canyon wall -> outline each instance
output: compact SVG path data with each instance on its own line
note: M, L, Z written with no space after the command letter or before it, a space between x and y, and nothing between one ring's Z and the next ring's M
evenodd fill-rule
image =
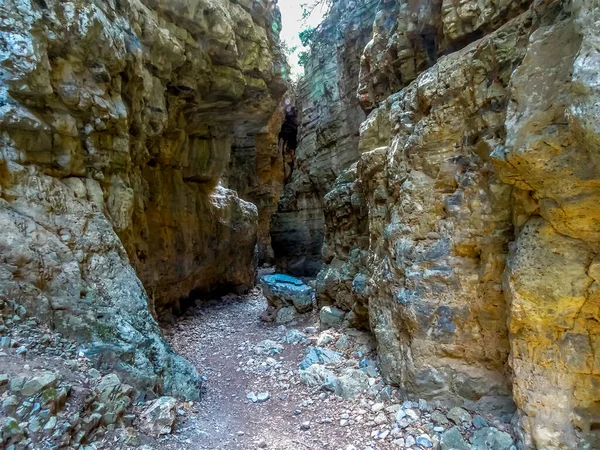
M276 210L280 196L283 191L285 174L283 147L280 142L279 135L284 119L285 106L281 105L273 115L266 126L257 133L240 137L235 137L232 145L229 165L223 177L223 183L229 188L235 190L240 197L252 203L257 207L258 221L257 263L262 264L274 264L274 254L271 244L270 225L271 217Z
M311 55L305 69L307 75L301 79L298 89L297 106L300 122L298 141L293 170L272 220L271 234L276 263L280 270L297 275L316 275L322 264L321 250L323 243L324 228L323 197L332 187L337 176L358 159L358 129L365 116L356 97L362 49L371 38L373 20L378 0L336 1L330 14L317 30L313 42Z
M0 184L0 297L17 303L65 335L76 338L96 364L120 372L141 390L163 391L190 398L199 396L199 380L195 369L168 348L151 313L174 305L192 292L210 291L222 287L244 290L253 285L258 209L219 184L233 142L246 141L256 147L285 89L286 67L278 45L280 14L271 1L110 0L106 1L6 0L0 4Z
M348 312L347 320L355 326L371 329L377 339L380 368L385 378L410 394L476 410L508 414L517 411L512 422L523 449L591 449L599 447L600 407L598 259L600 223L599 121L600 7L596 1L480 2L426 2L397 0L380 3L376 17L373 38L362 55L358 99L370 114L360 127L359 157L337 179L323 201L325 223L324 266L317 279L317 295L320 305L335 305Z

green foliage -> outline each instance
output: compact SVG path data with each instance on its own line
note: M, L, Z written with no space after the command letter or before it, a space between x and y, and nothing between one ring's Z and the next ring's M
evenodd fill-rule
M302 10L303 10L302 15L302 19L307 19L313 12L319 6L327 11L331 8L332 0L312 0L308 3L301 4Z
M298 61L301 66L306 67L312 52L312 48L315 44L315 40L318 28L308 27L298 34L303 47L307 48L307 50L303 51L298 54ZM311 0L306 3L302 3L301 5L303 13L301 17L305 20L310 17L313 12L318 8L321 8L325 17L329 13L334 0Z
M304 47L310 47L312 44L314 40L316 32L315 28L308 28L299 33L299 37L301 42Z
M290 56L294 54L299 49L297 48L299 47L295 46L290 47L288 43L284 40L282 40L280 44L283 52L288 56Z
M308 51L304 51L299 53L298 58L299 64L304 67L305 67L308 62L308 60L310 56L310 52Z

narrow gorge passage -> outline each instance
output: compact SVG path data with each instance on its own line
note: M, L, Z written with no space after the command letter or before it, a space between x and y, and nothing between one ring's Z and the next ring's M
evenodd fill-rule
M297 0L0 0L0 450L320 449L335 450L600 450L600 0L309 0L307 5ZM300 23L302 31L289 34L285 27Z

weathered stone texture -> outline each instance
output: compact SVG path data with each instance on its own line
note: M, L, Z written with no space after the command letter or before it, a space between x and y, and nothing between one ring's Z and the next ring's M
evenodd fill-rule
M598 345L600 208L599 129L600 5L594 0L575 2L525 2L382 2L375 23L375 36L364 52L360 94L366 108L376 107L361 127L359 162L340 175L323 202L327 227L324 249L325 263L316 283L319 303L333 304L351 313L349 319L372 330L378 342L379 365L385 378L413 394L475 409L508 412L518 408L513 425L524 449L593 449L599 447L598 430L600 422ZM426 30L429 23L435 28L436 50L428 61L426 48L413 45L417 30ZM398 28L422 24L408 33Z
M356 96L360 58L362 50L370 38L377 0L357 1L335 0L331 14L318 29L305 74L300 83L298 97L299 116L302 124L299 130L299 146L297 150L291 179L286 186L272 221L272 241L278 269L298 275L316 275L322 264L321 252L324 232L323 197L332 187L337 176L358 159L358 129L365 116L358 103Z
M392 0L381 2L377 12L372 39L365 48L361 63L359 94L361 105L369 110L393 93L408 85L422 72L434 65L441 56L458 50L498 28L527 9L532 2L527 0L476 1L434 0Z
M270 224L272 215L277 209L277 205L284 186L285 170L283 147L278 136L284 119L284 106L280 106L271 118L267 126L258 133L234 138L229 166L224 176L223 182L227 187L236 191L240 197L256 205L258 212L258 263L274 263L274 255L271 243Z
M600 444L597 429L600 422L600 368L597 355L600 348L598 262L600 246L600 170L597 164L600 138L597 115L600 99L598 72L600 65L600 11L596 1L574 3L570 18L538 29L531 37L525 59L512 78L506 125L507 139L494 153L494 162L503 181L515 186L514 221L518 236L511 248L505 280L505 290L510 306L511 365L514 371L514 394L521 416L518 424L522 427L527 445L534 448L597 448Z
M378 341L381 368L388 379L421 396L459 403L466 400L474 408L509 405L510 386L506 377L509 346L505 320L506 306L501 286L508 241L512 240L511 189L496 177L489 162L491 150L503 140L508 84L513 68L525 55L530 17L521 17L482 41L438 60L435 76L426 71L408 87L385 101L364 123L361 130L361 148L364 152L357 166L361 189L368 206L369 253L365 271L355 276L352 285L358 293L356 314L360 317L364 306L361 297L369 298L369 320ZM361 287L369 292L360 296Z
M368 328L368 298L363 285L367 278L360 272L367 266L369 242L369 225L367 204L358 173L357 163L338 177L332 190L324 198L325 238L323 250L324 266L317 277L317 300L320 306L334 304L352 313L349 318L350 322L358 328Z
M196 370L172 353L160 336L160 330L151 315L153 309L172 305L194 290L209 290L222 286L244 289L252 285L258 209L217 184L228 163L233 136L252 136L266 125L285 89L282 76L285 67L278 46L278 11L269 1L128 1L54 1L5 0L0 5L0 215L0 295L9 297L65 334L79 338L96 360L127 374L137 386L192 397L199 395Z

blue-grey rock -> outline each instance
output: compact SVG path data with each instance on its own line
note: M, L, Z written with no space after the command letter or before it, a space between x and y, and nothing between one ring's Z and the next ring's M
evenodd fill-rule
M2 409L5 414L10 416L14 414L16 410L19 405L19 403L18 399L16 395L11 395L2 401Z
M478 430L489 426L488 422L481 416L479 415L475 415L472 422L473 426Z
M386 386L377 394L376 399L378 401L391 401L392 399L392 390L391 386Z
M270 399L270 394L267 392L263 392L256 395L258 403L261 403L265 402Z
M12 438L14 441L18 441L23 435L23 430L17 421L17 420L9 416L5 421L1 429L3 434L7 439L7 440Z
M288 330L284 338L284 342L285 342L289 344L295 344L303 342L307 339L307 336L303 333L297 330L293 329L289 330Z
M402 407L405 408L418 408L418 403L407 400L402 403ZM361 367L365 367L367 365L375 364L373 360L369 360L365 358L365 359L360 362L359 364Z
M448 412L447 417L449 419L457 425L461 425L466 422L471 427L472 421L471 416L467 411L462 408L458 407L454 407Z
M331 327L338 326L342 324L346 316L346 312L338 308L331 306L324 306L320 312L320 319L322 326L327 327Z
M429 436L425 435L421 435L416 438L416 443L422 447L425 448L432 448L433 444Z
M11 348L11 338L9 337L3 337L1 338L0 339L0 349L7 350Z
M470 446L466 443L457 427L454 427L449 430L443 433L440 438L440 442L441 450L470 450Z
M299 313L305 313L310 311L313 306L313 289L308 286L298 279L287 275L279 274L265 276L260 279L259 283L266 298L271 306L278 310L285 307L294 306Z
M277 310L275 321L278 324L286 324L293 321L296 317L297 311L294 306L287 306Z
M254 353L261 355L274 355L283 351L284 347L277 342L269 339L265 339L257 344L254 348Z
M487 427L476 431L470 439L471 445L471 450L509 450L513 444L513 439L509 434L492 427Z
M317 347L309 347L306 357L301 361L300 366L303 371L312 365L319 363L326 364L338 362L342 360L343 356L340 354L331 350Z
M404 409L403 408L399 408L401 409L398 409L395 415L395 421L398 422L399 422L407 416L407 415Z
M335 392L339 396L343 398L353 398L369 389L369 380L368 376L359 370L349 368L344 370L343 374L338 377Z
M341 351L346 350L349 346L350 342L348 336L346 335L342 335L337 341L334 346L335 346L335 348Z
M12 378L9 383L9 390L15 392L20 392L27 379L23 376L18 376Z
M57 377L51 373L46 373L39 376L34 377L26 382L21 390L21 394L25 396L32 396L37 394L46 388L55 386L57 381Z
M313 364L306 369L300 371L300 379L302 383L310 387L318 387L330 391L335 391L338 381L338 380L335 374L320 364Z
M439 411L436 410L431 413L431 420L436 424L445 425L449 424L449 421L445 415Z

